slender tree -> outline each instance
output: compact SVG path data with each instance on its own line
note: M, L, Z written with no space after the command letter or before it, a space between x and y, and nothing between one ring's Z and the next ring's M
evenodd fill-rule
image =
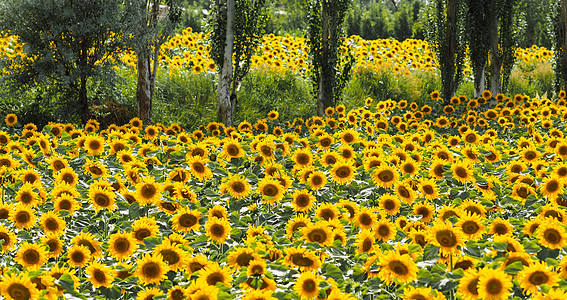
M554 43L555 53L555 67L554 69L556 77L555 83L557 91L562 90L567 91L567 19L567 0L558 0L554 3L553 26Z
M312 66L312 78L317 97L317 112L319 116L324 116L326 108L334 106L339 98L347 80L353 63L352 57L348 58L338 50L344 41L344 34L342 31L342 26L351 0L309 0L309 27L307 32L310 55ZM343 60L343 66L343 70L338 70L337 66Z
M8 81L17 86L32 86L42 83L62 89L66 97L74 97L80 112L81 120L85 123L90 116L89 110L88 87L89 79L101 75L109 70L109 58L116 53L121 41L121 30L120 23L121 13L120 6L121 0L97 0L83 1L61 0L11 0L0 3L0 30L19 36L28 59L21 60L16 66L12 65Z
M152 124L152 106L156 80L157 71L159 66L159 55L161 47L173 33L176 25L180 21L182 0L125 0L125 12L127 28L127 33L130 38L130 47L135 51L137 58L137 83L136 98L138 105L138 114L141 120L146 124Z
M489 5L490 0L467 0L467 22L466 28L467 38L472 69L474 76L474 97L480 97L485 88L485 70L488 60L489 48L488 46L490 38L488 25Z
M211 58L215 61L219 74L219 79L217 91L217 120L228 126L233 126L235 110L237 102L237 90L240 83L250 70L251 58L258 46L265 31L267 17L268 17L266 0L218 0L211 8L211 14L208 24L210 51Z

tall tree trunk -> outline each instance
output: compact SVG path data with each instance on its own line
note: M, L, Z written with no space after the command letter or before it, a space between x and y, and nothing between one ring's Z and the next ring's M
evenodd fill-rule
M219 76L219 82L217 92L217 102L218 106L217 117L218 121L223 123L227 126L232 126L233 122L233 107L231 101L231 85L233 68L232 59L234 40L234 28L233 28L235 21L235 0L227 0L227 17L225 45L222 67Z
M79 98L79 102L81 110L81 119L84 125L85 124L86 124L89 118L89 109L87 93L87 79L86 75L81 75L80 80Z
M456 84L454 76L455 70L455 65L457 53L457 0L449 0L448 2L446 15L447 14L445 26L445 33L446 51L445 64L446 71L443 72L444 90L445 103L448 103L451 97L456 96Z
M334 25L333 21L335 20L329 15L333 13L327 2L329 0L322 0L322 21L321 25L322 37L321 43L322 53L322 61L318 85L317 106L317 112L319 116L325 116L325 109L328 107L334 106L334 88L336 72L335 71L335 63L336 59L333 55L331 48L332 39L337 37L331 36L331 30Z
M152 124L152 111L153 89L152 85L155 85L155 80L156 79L152 80L152 74L150 64L150 58L148 52L142 50L137 52L137 86L136 97L138 105L139 116L143 123L144 124ZM154 84L151 84L153 80Z
M563 55L562 59L567 66L567 0L562 0L561 3L561 27L563 32L561 34L562 40L561 42L563 51ZM567 78L562 78L563 84L563 90L567 92Z
M484 68L483 68L474 73L474 86L475 90L474 93L474 97L477 98L481 96L483 91L485 90L485 72Z
M490 45L490 71L489 88L492 94L492 95L496 96L500 91L500 82L501 76L502 58L500 53L499 44L499 40L498 17L496 1L490 1L490 6L489 27L490 39L489 37Z

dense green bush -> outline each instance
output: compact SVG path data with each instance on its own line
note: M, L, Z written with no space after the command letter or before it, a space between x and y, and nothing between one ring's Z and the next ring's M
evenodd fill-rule
M242 82L238 94L238 99L235 119L237 123L245 120L252 121L258 119L266 118L267 113L272 110L278 111L283 121L292 120L297 117L306 118L315 115L316 107L316 103L311 91L311 84L305 79L296 74L289 72L282 73L274 71L262 71L256 70L249 73Z

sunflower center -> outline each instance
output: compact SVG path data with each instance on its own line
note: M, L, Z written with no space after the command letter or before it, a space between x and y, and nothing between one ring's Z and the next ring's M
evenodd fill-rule
M80 251L76 251L71 254L71 259L76 263L82 263L86 258L84 254Z
M264 186L263 190L262 190L265 196L272 197L276 196L278 193L278 188L273 184L270 183L265 186Z
M250 262L250 261L254 259L254 257L248 253L243 253L237 256L239 257L236 258L236 262L239 266L243 267L244 266L248 266Z
M93 151L95 151L99 150L102 146L102 144L97 140L93 140L89 142L88 147L90 149Z
M19 283L13 283L8 286L7 291L8 295L14 299L19 299L17 300L24 299L30 299L31 297L31 293L28 288L24 285Z
M404 172L406 173L413 174L411 173L415 172L415 167L410 163L406 163L408 164L404 164L403 167Z
M272 156L272 149L268 146L264 145L263 144L260 148L261 153L265 156L269 157Z
M192 167L195 172L200 174L205 172L205 166L200 162L194 162L192 165Z
M21 211L17 213L15 217L16 222L20 224L24 224L28 223L31 219L31 218L30 214L26 211Z
M101 207L106 207L110 205L110 198L104 193L96 193L94 197L94 202Z
M143 229L137 229L139 230L135 231L135 238L140 241L143 241L143 239L151 235L151 231L145 228L141 228Z
M544 238L548 243L555 244L559 244L561 241L562 240L561 235L557 230L552 228L549 228L545 230L543 234Z
M466 169L460 166L459 166L455 168L455 174L460 178L466 178L468 177L468 173L467 173Z
M60 201L58 207L59 205L59 209L64 210L70 210L72 206L71 202L68 200L66 199L64 199Z
M503 235L507 233L508 232L508 228L503 224L496 224L494 227L495 234L496 233L500 235Z
M206 280L209 285L214 286L219 282L224 282L224 278L225 279L222 273L218 272L215 272L207 276Z
M429 217L431 212L430 211L427 207L419 207L417 210L417 214L422 216L422 219L425 219Z
M233 182L231 186L232 190L236 193L241 193L245 191L245 186L242 182L238 181L234 182Z
M306 227L306 224L303 222L299 222L295 223L292 227L292 232L294 232L298 230L300 229L298 228Z
M501 292L503 288L503 284L502 283L499 279L493 278L494 279L490 279L486 284L486 291L491 295L499 295Z
M20 197L20 202L27 204L31 203L34 199L33 195L29 192L23 192Z
M120 236L114 243L114 249L115 251L120 253L124 253L129 251L131 247L130 242L127 238L121 237Z
M465 234L473 234L477 233L480 229L480 227L476 222L472 221L465 221L462 225L462 229Z
M25 263L30 264L28 265L33 265L37 264L40 260L40 255L37 250L33 249L28 249L23 253L22 257Z
M408 274L409 273L409 269L408 268L403 262L398 260L394 260L394 261L389 262L388 266L390 270L391 270L395 273L400 276L404 276Z
M322 184L323 180L320 175L315 175L311 177L311 182L314 186L318 186Z
M328 155L327 157L326 155L325 161L327 164L332 165L336 163L337 161L337 160L334 156L330 155Z
M480 215L482 214L481 210L478 207L474 206L469 206L465 208L465 211L468 212L475 214Z
M335 214L332 209L324 209L320 212L319 216L324 219L328 221L331 219L333 219L335 216Z
M298 196L295 203L296 203L297 206L302 207L300 208L306 207L310 204L310 200L308 195L306 194L302 194Z
M162 272L161 268L159 264L155 262L149 262L142 266L142 273L145 277L152 278L156 278L160 276Z
M254 265L251 270L253 274L263 274L264 270L262 266L258 265Z
M296 162L300 165L308 165L311 160L309 155L304 153L299 153L296 157Z
M163 249L165 250L160 251L160 253L162 256L164 261L169 265L173 265L177 264L180 260L181 259L178 253L175 251L167 249Z
M348 178L351 174L352 173L351 169L347 166L340 166L336 171L336 173L337 177L342 178Z
M407 187L401 186L397 188L397 190L400 196L404 198L408 198L410 197L410 193L409 192L406 188Z
M327 239L327 235L325 231L323 229L317 228L308 233L307 237L309 241L314 242L324 243Z
M385 225L380 225L378 229L378 233L381 237L385 237L389 236L390 232L390 230L389 226Z
M537 154L533 151L527 151L526 153L525 151L524 158L529 161L534 160L537 156Z
M456 246L458 242L455 236L451 230L441 230L436 233L436 239L441 246L444 247L451 248Z
M466 288L468 292L472 294L473 295L478 296L478 285L479 277L472 279L469 283Z
M66 173L62 175L62 180L69 184L72 184L75 180L74 176L73 175L69 173Z
M434 193L434 188L430 185L424 185L422 188L425 194L429 195L433 195Z
M330 139L326 137L320 140L320 144L321 146L327 148L325 147L329 147L331 143L331 139Z
M304 281L302 285L302 291L306 292L306 294L315 292L317 288L317 286L316 282L312 279L308 279Z
M520 197L525 199L526 198L530 195L529 194L528 189L525 187L520 187L517 191L518 196L520 196Z
M212 224L210 231L211 229L211 234L215 237L220 237L224 236L225 232L225 228L222 225L218 224L214 224L213 226Z
M147 183L143 185L141 189L141 195L146 199L150 199L154 197L156 195L157 191L156 187L152 184L151 183Z
M197 262L191 262L190 264L189 262L188 268L189 268L191 272L195 272L205 267L201 264Z
M383 206L384 204L384 209L388 211L394 210L396 208L396 204L394 200L388 199L386 201L385 199Z
M358 219L359 219L359 223L364 226L370 226L372 223L372 218L369 214L365 213L364 213L360 215Z
M102 283L106 283L106 277L105 273L101 270L100 269L96 269L95 271L94 269L93 275L92 275L97 282Z
M195 148L191 153L192 157L199 156L203 157L205 153L205 151L203 149L199 148Z
M188 228L194 226L198 221L196 217L194 215L190 214L184 214L180 216L179 220L179 224L183 227Z
M558 184L557 180L552 180L548 182L545 188L548 193L553 193L559 190L559 182Z
M52 218L49 218L45 220L45 228L49 231L56 231L60 229L59 223L56 219Z

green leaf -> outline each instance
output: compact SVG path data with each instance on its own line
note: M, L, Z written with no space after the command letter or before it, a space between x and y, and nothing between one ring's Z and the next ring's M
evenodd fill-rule
M542 249L540 245L537 242L533 241L524 241L523 245L526 252L526 253L531 254L537 253Z
M508 243L504 242L494 242L493 244L493 248L498 251L502 252L506 252L507 251Z
M86 300L87 298L82 295L74 290L74 282L70 274L66 273L65 273L61 275L59 279L55 280L55 283L64 289L69 293L76 297Z
M424 251L422 260L425 262L436 262L439 257L439 248L431 244L426 244L424 248Z
M422 249L420 245L415 244L411 244L408 246L409 252L410 253L412 253L421 251L421 249Z
M345 280L344 279L342 271L336 266L332 264L326 264L325 270L325 274L334 278L337 282L341 282Z
M138 202L135 202L131 204L128 210L129 210L129 218L133 220L138 219L141 215L141 211Z
M545 260L550 258L553 259L557 259L558 256L560 252L560 249L552 249L544 248L537 253L537 258L541 260Z
M523 269L523 265L521 261L516 261L507 266L506 265L505 271L506 273L511 275L515 275L520 271Z
M154 247L161 243L161 240L157 237L150 236L143 239L144 244L148 250L153 250Z

